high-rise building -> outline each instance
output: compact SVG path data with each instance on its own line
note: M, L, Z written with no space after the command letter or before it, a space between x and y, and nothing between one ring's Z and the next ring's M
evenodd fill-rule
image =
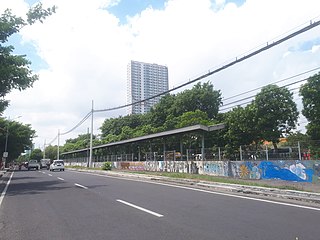
M127 76L127 82L128 80L127 89L127 101L129 104L143 100L164 92L169 89L168 82L168 67L156 64L152 64L135 61L131 61L128 65ZM153 106L160 101L161 96L159 96L149 100L133 105L129 107L129 114L139 114L149 112L152 106Z

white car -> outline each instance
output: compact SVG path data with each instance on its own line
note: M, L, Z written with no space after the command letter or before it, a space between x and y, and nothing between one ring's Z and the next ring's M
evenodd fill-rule
M64 171L64 161L62 160L54 160L52 164L50 166L49 170L52 171L58 170L60 171Z
M28 163L28 170L33 169L39 170L40 168L40 166L37 160L30 160Z

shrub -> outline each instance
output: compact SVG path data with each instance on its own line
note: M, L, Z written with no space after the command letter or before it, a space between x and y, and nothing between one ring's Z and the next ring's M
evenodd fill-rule
M104 162L102 166L102 170L111 170L112 169L112 165L111 162Z

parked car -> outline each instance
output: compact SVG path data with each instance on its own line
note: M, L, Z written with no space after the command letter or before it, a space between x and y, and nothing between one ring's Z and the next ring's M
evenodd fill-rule
M50 165L50 169L48 170L53 171L57 170L61 171L64 171L64 161L62 160L54 160L52 164Z

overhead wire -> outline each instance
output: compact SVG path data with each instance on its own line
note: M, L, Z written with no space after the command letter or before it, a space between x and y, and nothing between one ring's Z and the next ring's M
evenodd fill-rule
M230 106L228 105L233 105L233 106L226 108L219 109L219 111L223 111L227 110L236 106L240 106L238 105L240 104L234 105L233 104L241 102L249 99L253 99L256 95L256 94L254 95L250 95L252 96L247 97L231 102L227 104L222 105L221 107ZM308 80L308 78L304 78L306 79L303 79L296 81L292 83L290 83L280 87L280 88L284 88L289 86L294 85L298 83L300 83ZM295 90L300 88L298 87L298 88L292 89L290 90ZM248 102L246 102L246 104L252 102L250 101ZM260 88L256 88L259 89L260 89ZM252 91L247 91L250 92ZM262 88L264 87L260 87ZM242 104L244 104L243 102Z
M142 103L152 99L158 97L162 96L179 89L193 83L208 77L241 62L258 54L265 51L286 41L296 36L312 29L320 25L320 20L318 21L311 21L309 25L294 32L282 38L264 46L254 51L232 61L226 64L211 71L209 69L209 72L193 79L189 81L163 92L147 98L131 103L130 103L116 107L107 108L98 110L94 110L94 112L102 112L115 110L124 108Z
M50 145L55 141L57 140L58 136L58 135L53 138L55 139L53 139L47 144L45 145Z
M314 68L310 70L300 73L290 77L285 78L269 84L265 85L261 87L256 88L242 93L229 97L225 98L223 98L223 100L227 100L240 96L253 92L259 90L263 87L271 84L277 84L294 78L311 72L315 71L320 69L320 67L315 67L317 68Z
M73 131L80 126L91 116L92 112L91 110L80 122L68 131L63 133L60 133L60 135L65 135Z
M309 25L294 32L269 44L260 48L243 56L232 61L228 63L209 72L186 82L161 93L155 95L135 102L115 107L108 108L90 111L80 122L67 132L61 133L57 135L65 135L73 131L81 125L95 112L102 112L115 110L124 108L142 103L147 101L167 94L174 91L191 84L206 78L210 76L228 68L232 66L256 55L267 50L284 42L296 36L312 29L320 25L320 21L311 21ZM57 136L51 143L59 137Z

